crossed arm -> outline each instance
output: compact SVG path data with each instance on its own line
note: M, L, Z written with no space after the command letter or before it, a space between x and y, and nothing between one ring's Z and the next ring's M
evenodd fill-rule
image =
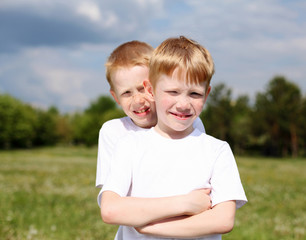
M197 214L205 210L210 209L211 205L209 196L210 190L208 189L202 189L193 191L187 194L169 197L153 198L122 197L111 191L107 191L103 192L101 202L101 216L104 222L110 224L123 225L135 227L144 226L150 223L173 217L185 215L192 215Z
M202 237L207 235L216 234L224 234L229 232L233 229L235 216L236 205L235 201L229 201L218 204L211 209L192 216L184 216L167 219L158 222L152 223L142 227L137 227L136 229L139 233L161 237L184 238L191 238Z
M209 191L197 190L189 194L171 197L155 198L147 198L121 197L117 194L110 191L106 191L102 194L101 207L101 214L103 221L109 224L124 225L135 227L137 231L143 234L165 237L188 238L195 237L199 237L212 234L222 234L232 230L234 222L236 206L235 201L228 201L217 205L210 209L210 198L208 197Z

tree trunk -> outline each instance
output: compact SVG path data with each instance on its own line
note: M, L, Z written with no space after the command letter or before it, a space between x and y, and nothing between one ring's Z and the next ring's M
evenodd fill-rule
M292 158L293 156L294 158L298 156L298 139L296 131L296 126L293 122L290 126L291 143L292 154Z

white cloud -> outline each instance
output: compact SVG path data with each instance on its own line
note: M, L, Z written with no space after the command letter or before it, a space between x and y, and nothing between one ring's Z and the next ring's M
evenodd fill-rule
M162 0L134 0L134 1L140 8L144 9L151 8L153 5L155 9L158 8L158 9L162 9L162 8L164 1Z
M32 59L29 65L33 75L40 79L43 89L47 89L49 93L57 98L62 106L60 107L65 107L69 109L76 109L74 108L82 109L88 106L89 102L102 92L99 88L97 83L102 77L98 75L96 71L86 68L86 66L79 66L78 59L83 58L85 59L90 56L87 56L78 51L74 51L64 52L45 49L38 53L29 53ZM45 61L40 58L45 55L49 55L52 60L49 59ZM71 61L67 63L64 62L72 58L76 58L76 61L73 65ZM90 90L91 94L88 93L88 89L96 88L96 92ZM33 56L37 56L34 59ZM101 67L102 69L102 62Z
M82 15L90 19L91 21L96 22L100 21L101 19L101 13L99 8L95 3L87 1L84 1L79 3L76 10L78 14Z
M47 106L54 105L58 106L60 109L68 111L79 109L83 109L87 107L90 101L94 100L99 95L108 93L108 86L104 76L104 58L94 60L88 60L96 53L99 57L99 53L107 51L103 46L99 47L84 46L85 53L79 49L73 49L69 51L59 49L39 48L28 49L10 58L10 62L6 62L4 58L0 58L0 84L2 92L10 91L15 97L23 99L27 102L37 106L47 108ZM98 60L99 70L93 68L91 65L97 64Z

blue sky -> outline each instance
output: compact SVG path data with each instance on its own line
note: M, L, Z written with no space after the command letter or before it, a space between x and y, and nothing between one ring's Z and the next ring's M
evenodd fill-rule
M155 47L168 37L184 35L197 41L211 51L216 67L216 73L212 80L212 86L222 82L232 89L234 97L245 93L252 99L257 93L265 90L268 82L276 75L282 75L299 86L304 94L306 93L306 1L300 0L285 1L279 0L256 0L252 1L238 0L132 0L64 0L0 0L0 93L8 93L35 106L45 108L55 104L62 112L80 110L85 108L100 95L107 94L109 89L105 76L104 63L111 51L121 43L135 39L147 42Z

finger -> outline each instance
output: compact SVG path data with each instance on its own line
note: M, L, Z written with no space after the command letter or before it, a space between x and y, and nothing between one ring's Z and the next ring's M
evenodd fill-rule
M211 190L212 189L207 188L202 190L207 194L210 194Z

